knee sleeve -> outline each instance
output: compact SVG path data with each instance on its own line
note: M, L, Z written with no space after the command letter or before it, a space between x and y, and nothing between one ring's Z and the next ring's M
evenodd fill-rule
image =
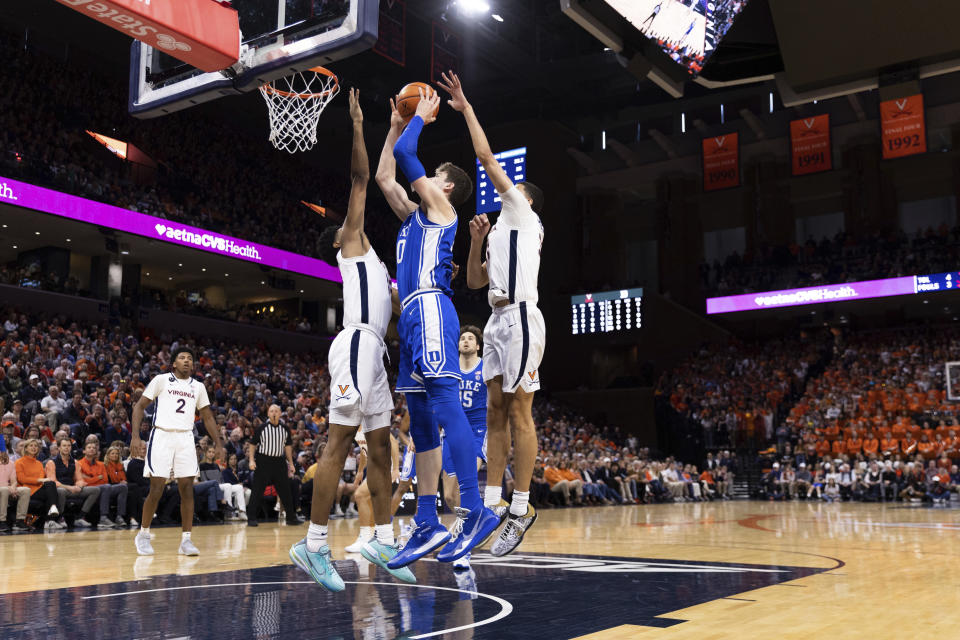
M417 451L421 453L429 451L440 446L440 439L437 424L425 393L405 393L410 420L410 434Z

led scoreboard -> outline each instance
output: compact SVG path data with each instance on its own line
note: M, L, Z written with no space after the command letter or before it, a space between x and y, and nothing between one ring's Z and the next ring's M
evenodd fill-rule
M638 330L642 325L642 288L635 288L614 291L571 296L572 334L577 335Z
M490 181L484 168L478 158L476 174L476 215L494 212L499 212L501 208L501 199ZM513 183L516 184L525 181L526 146L495 154L494 157L504 169Z

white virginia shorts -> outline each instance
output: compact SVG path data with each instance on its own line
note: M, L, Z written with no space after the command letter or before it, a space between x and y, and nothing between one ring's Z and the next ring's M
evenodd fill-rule
M354 427L362 425L364 432L391 426L392 420L393 400L383 360L386 348L382 341L370 331L347 327L332 342L328 357L331 380L329 414L329 423Z
M182 478L195 477L199 472L198 462L193 432L182 430L177 431L154 428L149 438L145 460L144 477L160 477L166 479L171 477Z
M494 309L483 332L483 369L485 381L502 375L502 392L514 393L519 386L529 393L540 389L539 367L542 360L545 343L545 327L542 314L535 305L525 302L521 302Z

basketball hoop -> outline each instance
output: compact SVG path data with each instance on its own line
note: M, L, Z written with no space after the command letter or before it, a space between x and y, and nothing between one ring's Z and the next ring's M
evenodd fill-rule
M310 150L317 142L317 125L320 115L326 106L339 91L338 77L332 72L319 66L261 85L260 90L268 107L271 131L269 139L276 148L291 153Z

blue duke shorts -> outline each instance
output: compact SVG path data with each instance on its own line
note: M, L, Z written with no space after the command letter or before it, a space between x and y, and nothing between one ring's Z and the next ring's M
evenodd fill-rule
M458 345L460 328L457 313L450 298L438 291L428 291L411 299L402 310L398 324L398 331L400 339L400 354L396 392L425 392L424 379L432 377L450 377L461 380Z

